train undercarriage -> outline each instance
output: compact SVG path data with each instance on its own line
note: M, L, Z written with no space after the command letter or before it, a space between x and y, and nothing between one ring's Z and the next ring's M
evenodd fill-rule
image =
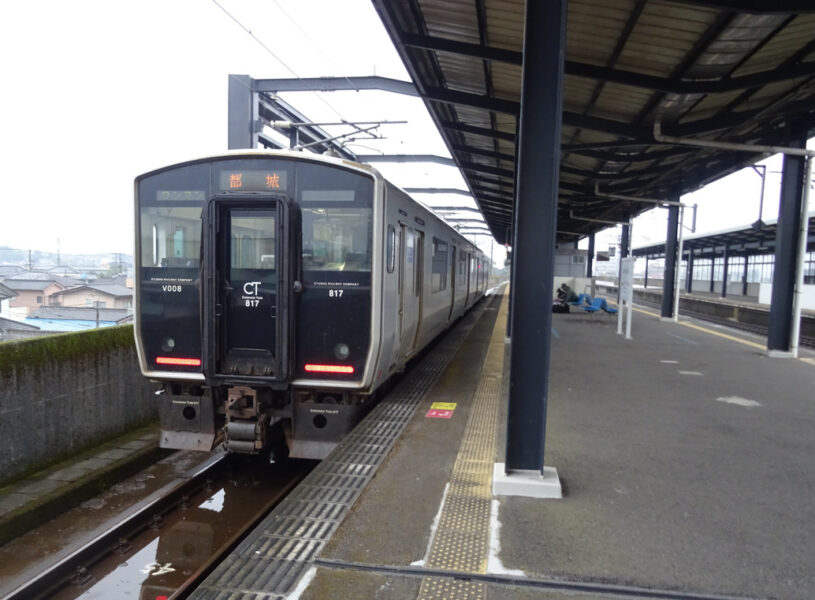
M249 454L267 454L272 463L288 457L315 459L323 459L349 431L362 419L373 404L374 396L343 391L279 390L239 385L210 388L198 385L167 383L158 391L161 428L161 446L167 448L209 451L221 444L230 452Z

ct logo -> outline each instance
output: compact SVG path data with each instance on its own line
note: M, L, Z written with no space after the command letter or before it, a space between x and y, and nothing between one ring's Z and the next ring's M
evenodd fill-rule
M243 290L246 295L257 296L258 294L258 288L261 282L257 281L250 282L246 282L243 287Z

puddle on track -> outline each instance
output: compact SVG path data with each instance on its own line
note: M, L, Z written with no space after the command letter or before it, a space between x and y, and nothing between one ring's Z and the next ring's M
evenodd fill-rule
M278 490L297 461L292 461L284 468L267 465L258 460L237 460L226 482L192 496L187 508L171 512L159 530L145 530L129 542L131 546L126 552L109 556L92 567L93 578L82 586L69 585L51 597L59 599L88 598L154 598L170 594L193 574L203 562L232 537L247 519L258 512L267 498ZM170 457L34 530L0 548L0 596L70 553L92 537L91 532L109 523L119 514L201 462L202 455L198 453L179 453Z

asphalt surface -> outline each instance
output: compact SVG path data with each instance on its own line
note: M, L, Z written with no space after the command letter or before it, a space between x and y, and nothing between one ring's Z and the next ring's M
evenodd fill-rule
M527 580L588 584L590 593L514 584L500 572L486 587L487 598L542 599L633 597L728 597L806 599L815 597L815 418L815 366L803 360L767 358L764 339L699 322L674 324L639 311L635 313L631 341L616 333L616 319L579 313L554 315L545 464L558 468L566 496L560 501L501 496L499 506L501 560L505 569L522 569ZM413 597L421 582L417 573L388 572L389 566L420 568L431 530L464 423L426 419L422 408L321 556L342 563L334 569L321 565L303 599L330 597L330 582L352 596L386 598ZM486 319L472 335L427 401L459 401L456 416L466 417L488 331ZM503 460L504 435L499 435L495 460Z
M630 342L616 334L616 320L579 314L553 315L552 360L545 464L557 467L566 489L565 499L556 503L509 497L501 500L503 565L541 576L702 593L798 599L815 597L815 438L815 367L800 360L767 358L762 350L715 334L723 334L763 345L763 340L698 323L705 331L635 312Z

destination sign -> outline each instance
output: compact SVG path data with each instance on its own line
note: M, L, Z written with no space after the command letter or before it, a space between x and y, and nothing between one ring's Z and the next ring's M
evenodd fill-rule
M224 192L231 192L244 191L248 192L271 191L285 191L287 188L287 171L248 170L221 171L219 175L219 191Z
M204 190L158 190L156 194L157 201L178 202L189 201L204 202L206 194Z

